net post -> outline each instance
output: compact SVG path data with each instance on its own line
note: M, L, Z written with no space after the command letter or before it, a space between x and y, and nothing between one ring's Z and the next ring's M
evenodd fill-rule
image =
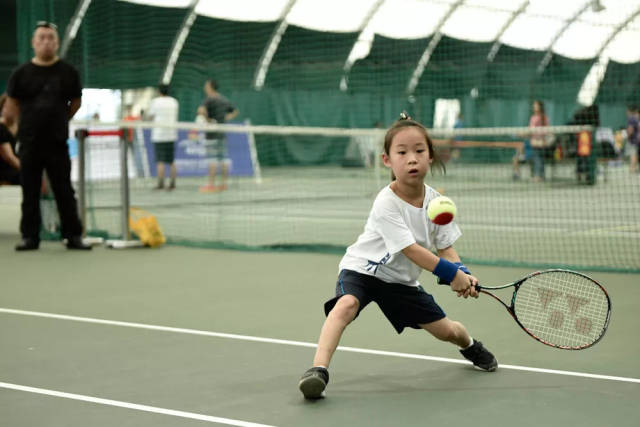
M129 241L131 237L130 235L129 222L129 210L130 200L128 174L128 157L125 134L125 130L121 128L119 137L120 153L120 182L121 204L122 208L121 217L121 225L122 239L125 241Z
M87 129L79 129L75 131L75 136L78 143L78 195L79 211L82 228L82 237L86 237L86 210L87 212L86 203L86 168L85 145L87 133Z
M262 181L261 171L256 148L254 135L253 131L249 131L248 136L250 155L251 160L256 183L261 185ZM250 120L246 119L244 123L248 126L252 125L251 124Z
M120 240L110 240L106 242L109 247L119 249L144 246L142 242L138 240L132 240L129 225L130 198L128 170L128 151L126 137L125 139L126 131L125 127L118 130L120 157L120 180L121 220L121 230L122 236Z

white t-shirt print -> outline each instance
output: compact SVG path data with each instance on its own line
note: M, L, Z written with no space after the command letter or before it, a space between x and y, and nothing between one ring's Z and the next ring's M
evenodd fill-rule
M418 277L423 269L402 254L402 250L414 243L433 251L451 246L462 235L459 227L453 222L440 227L427 219L426 211L429 201L441 195L432 188L425 184L425 198L422 207L418 208L404 201L392 191L389 184L378 193L371 210L364 231L353 245L349 246L339 265L339 270L347 269L374 276L386 282L415 286L419 286Z

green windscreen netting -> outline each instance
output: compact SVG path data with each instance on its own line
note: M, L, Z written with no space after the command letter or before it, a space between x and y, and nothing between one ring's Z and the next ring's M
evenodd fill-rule
M458 202L463 234L459 249L465 259L491 263L545 266L560 265L630 271L640 271L640 214L632 139L626 133L628 104L640 104L640 65L584 55L565 56L540 43L534 48L517 47L487 37L473 40L450 36L446 25L409 37L391 37L387 31L368 33L363 29L380 21L362 14L357 25L341 31L325 31L276 18L264 21L197 14L190 27L183 27L191 11L188 7L159 7L117 0L92 0L65 58L79 69L85 87L143 91L169 77L171 94L179 100L181 125L175 147L179 177L175 192L152 192L157 176L149 125L136 130L130 156L132 202L156 214L170 241L203 246L229 246L255 249L276 247L343 250L361 231L374 195L388 182L388 173L379 162L382 135L403 109L430 128L447 163L448 173L427 180ZM277 130L259 128L228 134L230 151L236 148L226 190L204 195L198 189L207 183L209 163L203 129L189 128L204 97L203 84L209 78L217 80L221 91L240 112L235 121L249 125L278 126ZM119 162L117 142L95 139L88 142L88 229L117 236L119 232ZM24 0L17 3L19 59L25 61L32 56L29 40L34 23L42 18L57 21L63 36L80 2ZM575 130L551 129L543 147L532 147L528 128L534 99L542 101L550 125L592 125L586 138ZM536 14L537 23L556 22L556 32L571 24L567 13L560 18ZM424 0L436 10L465 6L465 2ZM132 102L137 112L148 109L149 98L123 97L123 104ZM607 28L601 42L623 30L619 21L600 24ZM590 89L596 105L586 110L577 100ZM597 64L603 68L600 78L589 77ZM553 39L553 35L532 32L529 37ZM166 72L173 51L175 62L172 74ZM629 0L622 9L632 11L635 3ZM447 134L441 130L455 126L457 131ZM638 27L635 20L628 21L631 31ZM508 36L496 28L494 37Z
M183 9L157 8L107 0L93 0L87 12L84 22L68 54L68 59L79 67L85 87L108 88L133 88L158 85L168 56L167 52L183 19L184 13Z

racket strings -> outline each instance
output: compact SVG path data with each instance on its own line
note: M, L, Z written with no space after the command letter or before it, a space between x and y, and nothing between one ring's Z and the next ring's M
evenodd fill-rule
M550 271L533 276L523 282L515 297L514 310L519 321L528 331L543 341L555 346L566 348L581 348L592 344L601 337L607 326L609 315L609 299L601 287L590 279L575 273L563 271Z

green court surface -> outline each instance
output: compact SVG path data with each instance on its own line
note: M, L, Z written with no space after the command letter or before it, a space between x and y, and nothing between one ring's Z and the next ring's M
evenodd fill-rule
M640 300L639 275L596 272L589 273L607 288L614 304L611 326L601 342L584 351L556 350L538 343L525 334L498 303L484 296L477 300L458 299L448 288L436 285L430 272L420 278L450 317L461 321L498 356L501 366L495 373L478 372L464 362L454 346L438 341L423 331L409 330L398 336L373 303L347 330L332 363L327 397L316 402L305 401L296 386L300 375L311 365L315 343L324 318L321 304L333 294L339 256L285 252L247 252L165 246L159 249L110 250L99 247L88 253L69 252L58 242L45 242L37 253L15 253L12 248L18 237L4 221L0 236L1 291L0 296L0 410L3 426L193 426L197 425L346 426L415 426L420 425L473 426L518 425L637 426L640 379L637 305ZM502 284L519 278L529 270L471 265L472 272L485 284Z

